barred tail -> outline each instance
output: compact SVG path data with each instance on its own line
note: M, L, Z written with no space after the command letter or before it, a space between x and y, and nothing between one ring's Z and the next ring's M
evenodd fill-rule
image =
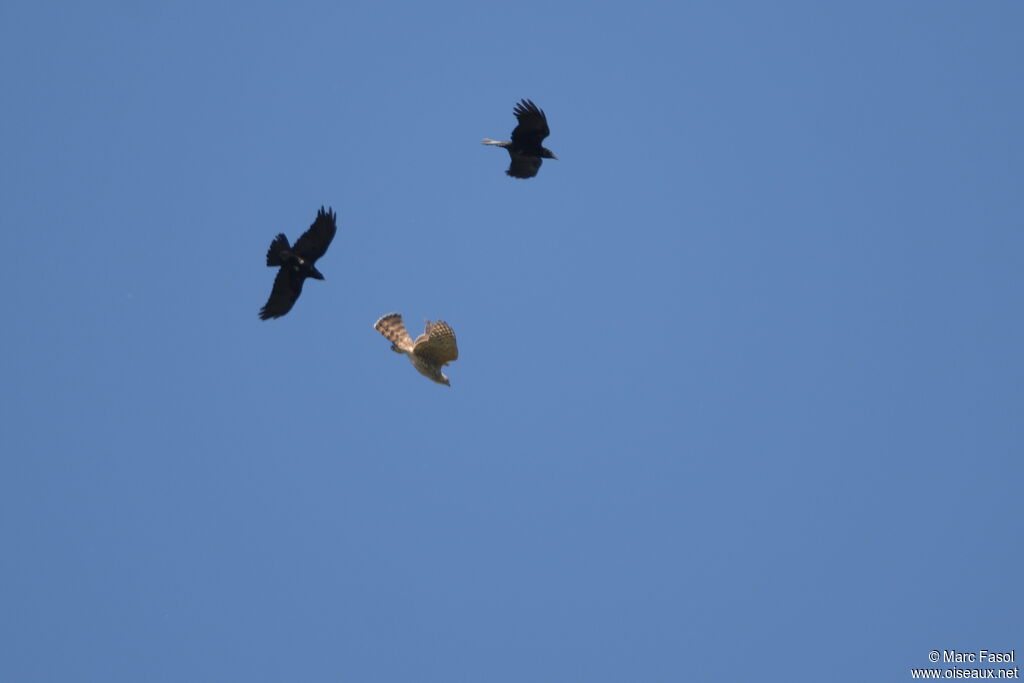
M412 348L413 342L404 324L401 314L396 313L392 313L381 317L373 327L392 343L392 350L402 353Z

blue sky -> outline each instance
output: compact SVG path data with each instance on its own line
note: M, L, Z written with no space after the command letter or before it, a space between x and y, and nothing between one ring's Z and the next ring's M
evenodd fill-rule
M906 680L932 649L1024 651L1021 615L1024 368L1024 135L1024 10L1019 3L541 3L49 4L12 1L0 6L4 141L0 165L8 299L0 360L4 455L0 463L0 681L459 681ZM274 322L256 318L274 278L263 257L276 232L297 238L324 204L339 212L339 234L291 314ZM401 311L416 331L424 318L447 320L457 332L462 357L450 367L451 389L423 379L371 327L387 312ZM532 181L506 178L507 155L478 141L509 136L514 102L526 96L547 111L556 155Z

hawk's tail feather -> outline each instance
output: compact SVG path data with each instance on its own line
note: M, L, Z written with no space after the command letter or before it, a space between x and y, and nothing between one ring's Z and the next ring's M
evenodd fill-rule
M401 353L412 346L412 340L403 322L401 314L397 313L390 313L378 319L374 326L374 328L392 343L392 350Z

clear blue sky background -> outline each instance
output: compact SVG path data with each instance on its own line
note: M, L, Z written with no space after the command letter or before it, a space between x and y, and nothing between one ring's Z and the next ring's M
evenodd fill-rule
M1024 651L1022 604L1024 349L1024 6L1017 2L563 3L6 3L0 6L3 135L0 217L6 246L0 492L0 680L13 682L528 681L905 681L932 649ZM263 264L271 237L305 231L322 203L339 211L340 232L292 313L277 322L257 320L275 274ZM389 311L450 321L462 348L448 389L421 378L371 327ZM507 154L478 144L483 136L507 138L522 96L547 110L556 154L530 182L506 178Z

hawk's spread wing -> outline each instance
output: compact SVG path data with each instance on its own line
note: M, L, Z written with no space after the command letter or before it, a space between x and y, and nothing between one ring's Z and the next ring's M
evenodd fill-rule
M439 367L457 359L458 353L455 334L451 327L443 321L439 321L432 323L428 320L425 332L418 339L413 349L414 354Z
M291 251L308 262L314 262L323 256L334 237L337 229L335 212L331 209L325 210L321 207L315 220L310 227L296 242Z
M381 317L374 325L375 329L388 339L398 351L407 352L413 350L413 342L403 322L401 314L397 313L393 313Z
M274 282L273 289L267 302L260 311L259 315L261 319L279 318L289 312L300 295L305 277L290 267L284 265L279 270Z
M542 142L550 133L545 114L531 100L523 99L513 109L519 123L512 133L512 142L518 146L528 148L540 147Z

